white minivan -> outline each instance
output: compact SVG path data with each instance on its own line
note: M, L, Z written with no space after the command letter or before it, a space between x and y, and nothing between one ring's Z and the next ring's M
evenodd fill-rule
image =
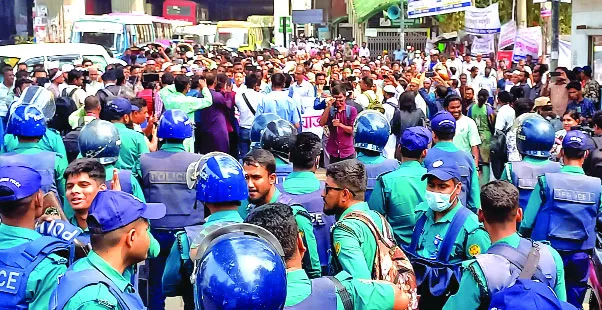
M107 64L114 62L107 52L102 46L94 44L76 43L40 43L38 44L24 44L0 46L0 63L5 63L13 67L19 63L23 63L27 64L30 71L35 64L44 64L46 69L60 67L64 64L72 64L76 61L82 61L84 58L89 59L103 71Z

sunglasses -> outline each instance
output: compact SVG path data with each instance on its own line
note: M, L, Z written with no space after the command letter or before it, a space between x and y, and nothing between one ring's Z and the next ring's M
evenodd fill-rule
M325 193L328 194L330 190L342 191L346 189L354 196L355 196L355 193L352 191L346 188L335 187L327 186L326 184L325 189Z

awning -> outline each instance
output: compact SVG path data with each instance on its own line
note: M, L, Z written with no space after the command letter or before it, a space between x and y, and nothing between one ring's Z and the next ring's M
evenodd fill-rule
M336 18L332 21L330 23L334 25L335 24L341 23L348 20L348 15L342 15L344 16L340 16Z
M396 0L352 0L353 8L355 14L357 18L357 23L363 23L376 14L384 10L387 10L390 6L395 5L400 5L400 1Z

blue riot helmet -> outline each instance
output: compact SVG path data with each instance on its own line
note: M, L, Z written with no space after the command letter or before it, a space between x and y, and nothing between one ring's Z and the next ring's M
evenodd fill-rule
M20 105L14 109L9 118L7 129L7 133L17 136L28 137L40 137L44 135L46 131L46 122L42 111L36 107L31 105Z
M269 122L261 133L260 146L262 149L270 151L273 155L277 156L286 161L288 161L290 147L295 144L297 132L297 129L289 122L283 119L278 119Z
M256 116L253 122L250 132L250 137L251 145L250 143L251 148L260 148L261 132L266 128L268 123L274 120L281 119L277 114L271 113L267 113L265 114L261 114Z
M371 110L366 110L358 114L355 121L353 129L354 133L354 146L357 148L378 152L382 152L387 142L390 135L390 124L382 113Z
M182 110L176 109L171 109L165 111L161 117L158 127L157 134L157 138L168 139L176 139L183 140L187 138L192 137L192 123L189 119L187 115Z
M215 152L203 156L199 161L199 167L196 199L204 203L215 203L235 201L240 201L248 198L248 189L243 168L237 160L228 154Z
M222 226L208 233L199 244L195 260L195 269L193 276L196 309L212 310L231 309L259 309L274 310L283 309L286 298L286 266L284 260L284 253L277 239L270 232L259 226L243 223Z
M546 158L549 157L551 148L554 144L555 138L555 133L552 125L540 115L524 119L519 125L516 138L518 150L520 154L536 157Z
M93 158L99 160L100 163L104 165L113 163L117 161L119 157L121 140L116 127L110 122L98 119L95 119L83 127L78 138L80 153L84 158Z
M23 92L20 97L16 98L10 107L10 114L12 114L18 106L27 105L34 106L40 110L44 116L47 122L51 121L55 115L56 111L56 105L52 93L43 87L37 86L28 86Z

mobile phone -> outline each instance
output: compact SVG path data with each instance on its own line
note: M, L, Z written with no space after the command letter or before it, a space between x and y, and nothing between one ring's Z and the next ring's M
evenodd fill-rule
M388 80L389 78L389 76L388 75L384 75L382 76L384 80L385 79Z
M561 73L560 72L552 71L550 72L549 73L550 77L557 77L561 76Z
M159 74L157 73L144 73L142 79L143 82L156 82L160 80Z
M434 77L435 75L433 71L428 71L426 72L425 73L425 77L430 78Z
M245 72L255 72L257 68L257 66L251 65L246 65L245 68Z

